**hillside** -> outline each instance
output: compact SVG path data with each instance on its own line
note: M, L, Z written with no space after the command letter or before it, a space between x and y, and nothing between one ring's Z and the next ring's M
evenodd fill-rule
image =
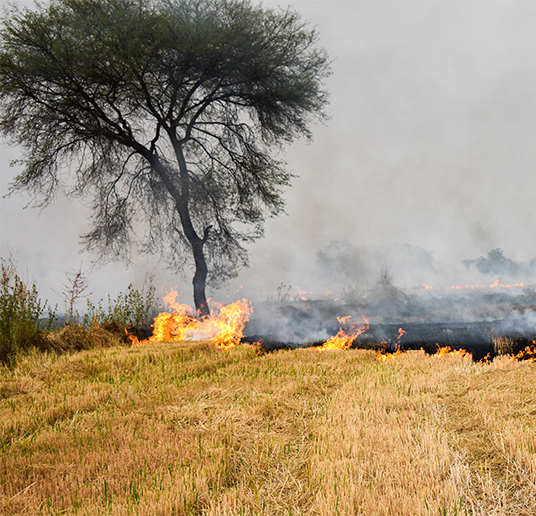
M442 514L515 515L536 513L536 422L536 364L499 358L489 365L478 365L460 356L431 357L417 351L404 353L389 361L379 362L372 351L358 350L328 352L306 349L261 354L255 347L242 345L224 352L207 343L178 342L85 351L60 356L34 353L20 359L13 369L0 367L0 514L153 515L429 515Z

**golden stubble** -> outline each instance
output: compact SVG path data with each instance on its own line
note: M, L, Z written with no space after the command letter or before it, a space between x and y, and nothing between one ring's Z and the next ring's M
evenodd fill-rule
M420 352L405 353L388 362L377 362L374 352L361 350L321 352L312 348L261 355L255 347L239 346L224 353L208 343L162 343L130 349L115 348L86 351L62 356L33 354L20 361L15 369L0 368L0 514L155 515L321 515L536 514L534 415L536 411L536 365L502 358L481 367L459 356L429 357Z

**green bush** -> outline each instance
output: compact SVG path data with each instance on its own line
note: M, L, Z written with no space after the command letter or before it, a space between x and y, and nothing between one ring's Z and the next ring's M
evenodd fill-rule
M141 337L145 337L151 334L151 327L158 312L155 303L155 296L156 290L152 282L152 277L147 277L141 290L135 289L131 284L128 286L126 295L120 292L115 300L108 296L108 307L106 311L102 306L102 300L96 305L88 300L87 305L87 313L85 319L85 325L88 326L95 322L104 327L114 328L119 327L131 334Z
M0 257L0 362L9 364L13 363L17 354L33 346L42 346L44 342L44 333L41 327L40 320L46 308L46 303L41 302L35 284L26 282L19 276L16 265L11 258L7 261ZM53 318L51 313L49 320Z
M135 289L132 285L128 286L126 294L120 292L115 300L109 297L107 311L102 306L102 300L96 305L87 300L88 309L82 325L74 305L83 289L73 290L72 285L65 286L69 291L65 327L58 328L56 316L46 304L39 299L36 285L21 278L12 259L6 260L0 258L0 363L14 365L17 355L33 347L59 352L72 351L130 343L127 333L140 338L145 338L151 335L151 326L157 314L155 302L155 288L152 283L152 277L146 280L141 290ZM43 314L48 309L48 325L43 324ZM82 276L80 270L74 280Z

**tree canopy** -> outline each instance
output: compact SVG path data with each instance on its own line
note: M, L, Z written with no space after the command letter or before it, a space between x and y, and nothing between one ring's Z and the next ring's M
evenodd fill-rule
M262 236L264 218L283 212L283 192L291 177L278 157L281 147L299 137L311 138L310 122L325 118L326 94L322 82L330 73L326 52L317 46L319 35L290 10L269 10L245 0L53 0L49 5L37 4L33 10L12 8L4 18L0 38L0 129L5 137L24 148L22 172L16 176L11 189L31 192L38 206L49 204L59 192L89 198L92 211L91 227L83 237L84 246L103 257L128 258L137 241L141 252L162 253L175 267L194 266L194 301L202 316L208 314L204 284L229 278L248 261L244 244Z

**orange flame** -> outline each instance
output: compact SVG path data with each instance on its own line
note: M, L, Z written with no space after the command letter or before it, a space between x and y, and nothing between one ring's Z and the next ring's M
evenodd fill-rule
M524 287L524 283L518 283L509 285L501 283L499 280L495 280L493 284L489 285L490 286L477 284L471 285L462 285L452 286L449 288L458 290L467 289L476 289L495 288L499 287L500 288ZM434 287L422 284L427 290ZM437 289L441 289L438 286Z
M441 287L435 287L431 285L425 284L423 282L422 286L427 290L441 290Z
M495 281L491 286L490 284L490 288L500 287L501 288L523 287L524 287L524 282L510 285L506 285L499 282L499 280L495 280Z
M471 355L472 354L463 349L458 349L454 350L449 346L441 347L437 343L438 349L435 355L432 356L439 358L440 358L446 355L456 355L464 357L470 357Z
M325 294L324 294L326 298L331 299L335 300L333 301L338 301L338 298L328 289L326 289Z
M218 348L226 350L238 344L243 334L244 327L251 313L251 308L249 303L246 299L224 306L215 303L212 307L212 316L199 320L195 318L195 313L189 305L176 303L177 292L173 290L164 297L164 302L174 311L160 313L154 321L152 338L139 342L136 337L130 336L133 346L156 342L164 342L188 340L211 340Z
M397 347L401 346L400 345L400 341L403 336L407 333L403 328L399 328L397 338Z
M440 358L446 355L455 355L465 357L471 357L471 353L470 353L463 349L458 349L454 350L449 346L441 347L437 344L438 348L436 354L432 356L435 357ZM395 352L391 353L387 353L381 350L377 352L376 359L382 361L391 361L397 356L404 352L398 343L395 347ZM400 330L402 330L402 335L406 333L402 329L399 329L399 339L401 338ZM383 345L387 343L386 341L382 341ZM420 351L424 351L422 347ZM486 361L481 363L487 363Z
M380 361L391 361L397 356L404 352L400 345L401 338L407 333L403 328L399 328L397 336L397 342L395 346L395 351L392 353L385 352L384 350L379 350L376 355L376 359ZM381 343L385 345L388 343L384 339Z
M295 297L296 300L303 301L310 301L312 294L313 296L313 292L309 291L303 290L298 286L295 288L297 289L297 293Z
M382 350L379 350L376 355L376 359L384 362L393 360L395 357L403 353L404 352L402 348L401 347L397 345L394 352L392 353L388 353Z
M513 357L516 360L523 360L531 362L536 362L536 346L526 346L524 350L520 351L519 352L518 354ZM536 340L532 343L536 344Z
M441 347L438 344L438 351L431 357L436 358L440 358L449 355L460 356L464 358L471 358L472 354L464 349L453 349L449 346ZM536 339L531 346L526 346L524 350L520 351L517 355L509 355L512 360L523 360L531 362L536 362ZM377 352L376 359L380 361L391 361L397 356L403 353L403 350L397 345L394 353L386 353L385 351L381 350ZM478 365L485 365L490 363L490 352L487 355L477 362ZM387 344L387 341L382 341L382 344Z
M489 364L490 360L490 353L488 353L488 354L476 363L479 365L484 365Z
M354 325L349 329L349 333L345 332L341 327L337 335L325 341L321 347L316 348L321 351L330 350L345 350L350 348L355 339L369 328L369 319L363 316L364 323ZM351 316L337 317L337 319L341 324L345 324L347 320L351 318Z

